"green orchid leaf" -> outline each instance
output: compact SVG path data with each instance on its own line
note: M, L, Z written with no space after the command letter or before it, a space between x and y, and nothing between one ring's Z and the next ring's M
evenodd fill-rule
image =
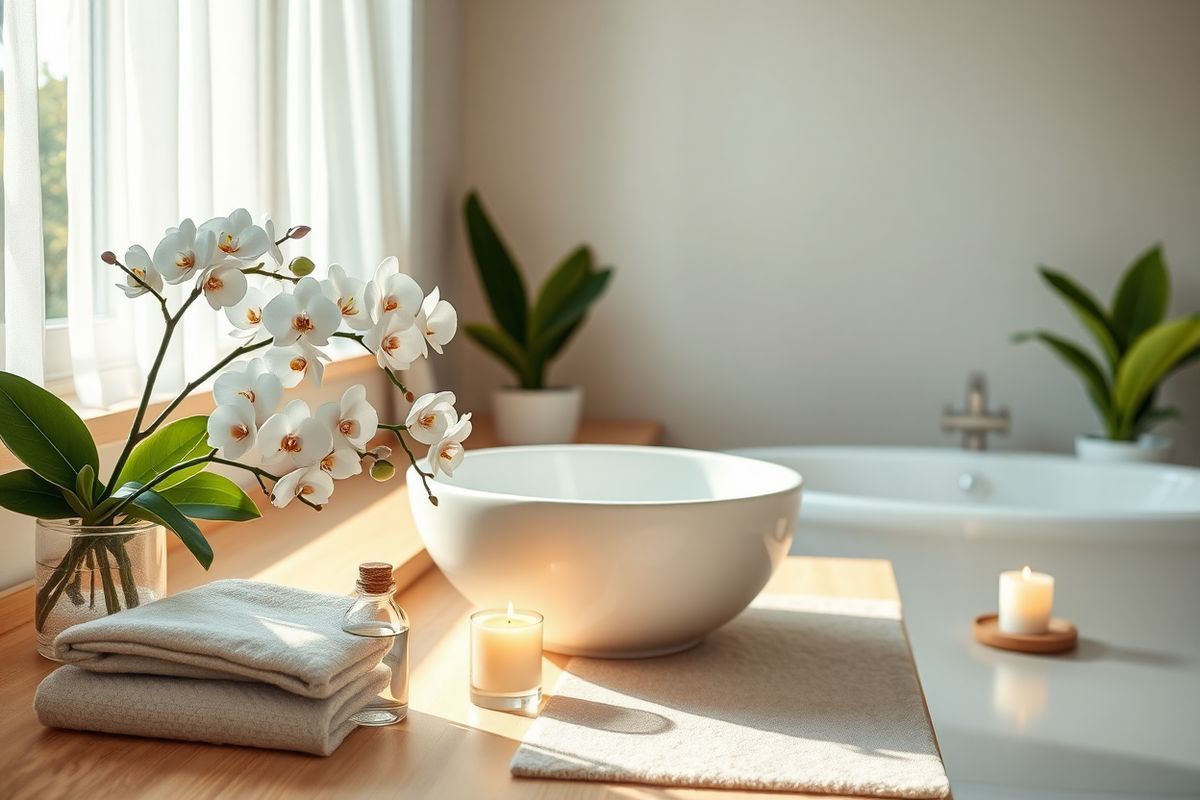
M1142 255L1129 267L1117 289L1113 300L1112 327L1122 351L1126 351L1144 333L1164 320L1170 294L1170 279L1160 246L1155 246Z
M66 403L41 387L15 374L0 371L0 438L14 456L39 475L57 486L73 490L80 470L89 465L95 473L98 469L99 461L95 442L83 421Z
M123 510L130 516L163 525L177 535L196 559L207 570L211 565L214 556L211 547L195 523L186 516L167 499L154 490L144 490ZM112 496L121 499L125 499L142 489L142 483L131 481L122 485Z
M95 470L89 465L85 465L77 475L75 493L80 500L88 507L91 508L94 502L96 494L96 489Z
M539 333L547 323L561 308L575 290L592 270L593 263L591 253L587 246L580 246L569 254L552 272L543 284L533 310L529 323L529 341L535 341Z
M466 324L463 329L471 339L498 358L504 363L517 375L518 381L522 381L529 366L526 355L520 344L514 340L501 328L480 324Z
M538 337L533 343L531 349L544 359L557 354L557 350L551 351L554 346L560 348L566 341L565 335L581 321L591 304L595 302L605 290L612 274L612 268L607 267L588 274L563 302L555 313L539 331Z
M254 502L235 482L221 475L208 472L203 472L190 477L185 481L160 492L161 496L187 517L214 520L244 521L260 517L260 513Z
M1130 431L1136 419L1136 413L1145 399L1171 371L1200 345L1200 314L1163 323L1148 330L1132 344L1119 367L1114 385L1114 408L1121 422L1124 433Z
M1113 412L1111 390L1104 372L1089 355L1076 344L1044 331L1034 331L1014 335L1013 341L1017 343L1036 340L1045 344L1065 363L1072 368L1083 381L1089 396L1106 424L1110 421Z
M147 483L177 464L207 455L212 449L207 444L207 416L197 415L178 420L160 428L141 442L133 449L116 482L118 485L130 482ZM199 464L171 474L154 488L159 492L176 485L205 469L206 464Z
M62 519L77 516L76 512L65 499L59 487L46 480L30 469L19 469L0 475L0 506L19 514L47 519Z
M1068 305L1101 348L1114 372L1120 357L1120 349L1110 321L1106 313L1094 297L1065 274L1041 265L1039 273L1043 279Z
M526 291L521 273L491 221L476 192L470 192L464 202L464 213L469 241L477 271L484 286L493 315L499 326L516 342L525 343L527 316Z

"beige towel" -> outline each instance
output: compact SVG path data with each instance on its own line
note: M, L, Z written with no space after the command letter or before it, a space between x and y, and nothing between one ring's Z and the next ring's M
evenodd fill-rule
M341 620L352 599L249 580L220 580L138 607L68 628L54 640L55 657L93 672L146 674L191 678L243 680L270 684L308 698L328 698L378 665L391 643L391 639L354 636L341 630Z
M49 727L275 749L293 750L325 756L330 755L356 726L348 717L368 704L386 685L391 677L389 668L380 664L322 700L304 698L275 687L241 681L179 678L144 675L109 675L94 673L72 666L63 666L46 677L35 692L34 706L40 723Z
M572 658L540 716L529 729L510 766L514 775L732 789L815 792L906 798L944 798L949 792L948 780L935 741L895 604L796 597L766 597L688 653L633 661Z

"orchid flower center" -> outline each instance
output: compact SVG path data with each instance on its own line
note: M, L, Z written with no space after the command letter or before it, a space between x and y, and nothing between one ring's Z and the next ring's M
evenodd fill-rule
M357 424L354 420L348 419L344 419L339 422L338 427L338 431L342 434L346 436L352 435L356 432Z
M255 401L256 396L254 391L250 389L245 389L237 393L244 397L252 403Z
M209 276L205 282L205 290L210 291L218 291L224 287L224 282L219 277L214 274Z
M421 426L428 429L432 429L436 421L436 415L429 413L420 418L419 423Z
M320 463L321 468L326 471L332 471L334 464L334 457L333 453L331 453L324 457Z
M135 267L131 270L135 276L140 279L144 279L146 275L145 269Z
M451 461L458 453L462 449L460 444L453 442L449 442L442 447L439 453L439 457L447 461Z
M191 251L181 251L177 253L175 264L180 270L185 272L191 270L195 265L195 254Z
M289 367L292 371L299 372L305 371L307 366L307 360L303 357L296 356L289 363Z
M249 435L249 430L247 426L243 424L236 424L230 428L230 434L235 441L240 441Z
M339 298L338 302L341 312L345 316L355 316L358 312L357 305L357 301L355 297L351 296L347 298Z
M307 313L302 312L294 317L292 323L293 329L303 334L314 330L314 325Z
M316 489L310 484L305 484L300 487L298 494L303 495L308 495L313 493Z
M226 232L222 236L218 246L220 250L228 254L236 253L239 249L239 244L237 239L233 234Z
M383 312L390 312L395 310L400 307L398 301L394 296L389 296L383 299Z
M280 444L280 449L286 452L293 453L299 453L302 449L302 444L299 436L293 433L289 433L282 438Z
M261 309L253 307L246 308L245 316L247 321L252 324L260 324L262 319L261 314Z
M382 349L389 353L399 348L400 343L398 337L394 335L390 335L383 340L381 344Z

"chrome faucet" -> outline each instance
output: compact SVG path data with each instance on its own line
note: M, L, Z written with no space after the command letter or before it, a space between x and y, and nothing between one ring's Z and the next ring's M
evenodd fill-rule
M962 445L965 450L981 451L987 449L987 437L989 433L1007 434L1009 429L1009 413L1006 407L994 412L988 412L987 404L986 377L981 373L977 372L969 374L964 410L958 411L947 405L942 416L942 427L945 432L962 432Z

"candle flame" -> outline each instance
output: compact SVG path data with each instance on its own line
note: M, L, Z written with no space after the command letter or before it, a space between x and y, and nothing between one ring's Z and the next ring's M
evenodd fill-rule
M510 600L507 606L507 616L510 622L514 615L514 606L512 601Z
M1025 565L1022 570L1022 578L1027 580L1031 577L1032 571L1029 565ZM511 603L510 605L510 616L511 614Z

